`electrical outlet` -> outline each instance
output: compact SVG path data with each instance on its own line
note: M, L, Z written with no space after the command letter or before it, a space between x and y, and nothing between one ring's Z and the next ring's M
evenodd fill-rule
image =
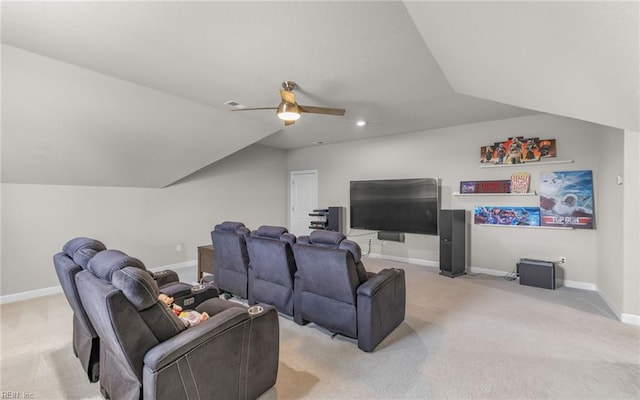
M182 250L182 246L181 244L177 244L176 247L176 252L181 252Z
M559 263L563 264L567 262L567 257L562 256L560 257L559 258Z

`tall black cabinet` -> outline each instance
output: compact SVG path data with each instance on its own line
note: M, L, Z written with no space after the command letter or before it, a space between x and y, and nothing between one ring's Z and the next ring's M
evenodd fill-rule
M440 236L440 274L449 277L455 277L466 274L466 214L466 210L441 210L439 222Z

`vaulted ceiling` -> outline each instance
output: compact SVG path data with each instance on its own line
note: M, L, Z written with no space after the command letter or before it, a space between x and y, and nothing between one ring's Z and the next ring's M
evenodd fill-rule
M367 138L528 115L543 111L624 129L639 130L638 2L283 2L2 2L2 183L17 183L164 187L255 142L284 149ZM346 108L345 117L306 114L294 125L285 127L272 110L234 112L225 102L232 100L249 107L277 106L282 81L297 81L296 98L299 104ZM355 126L358 120L368 121L365 127Z

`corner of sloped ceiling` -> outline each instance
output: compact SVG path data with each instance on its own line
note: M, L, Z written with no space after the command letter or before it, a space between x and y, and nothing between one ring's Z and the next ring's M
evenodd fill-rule
M418 30L440 66L444 74L456 92L508 104L623 129L639 130L640 126L639 2L404 2L406 7Z
M279 126L244 119L202 104L3 44L2 51L2 183L11 183L146 187L163 187L278 130Z
M244 167L251 168L256 168L256 164L260 165L261 162L279 160L282 164L283 175L286 171L287 150L269 146L258 143L253 143L226 156L216 160L205 166L165 186L165 188L180 185L189 182L203 180L208 178L213 175L216 175L222 171L232 171L236 172ZM231 164L234 168L228 168Z

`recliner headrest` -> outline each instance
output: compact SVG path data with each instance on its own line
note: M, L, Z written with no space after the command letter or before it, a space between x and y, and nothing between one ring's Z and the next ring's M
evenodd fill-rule
M77 237L68 241L63 247L63 252L73 259L75 253L80 250L88 248L98 251L106 250L106 246L101 242L97 240L85 237Z
M113 286L121 290L130 303L139 311L144 310L152 306L158 301L159 291L156 283L148 272L137 267L128 266L113 272L112 281Z
M284 233L288 233L287 229L283 227L275 226L269 226L263 225L258 228L253 234L258 237L275 239L279 240Z
M133 257L131 257L120 251L111 249L98 252L89 262L86 268L99 278L108 282L112 282L112 277L115 271L128 267L133 267L141 269L150 275L143 263L139 260Z
M296 236L292 234L287 232L288 233L284 233L280 236L280 240L283 241L288 242L292 247L296 242Z
M242 223L240 222L236 222L226 221L219 224L214 227L215 232L216 231L222 231L236 233L237 229L246 226Z
M245 238L249 237L251 232L242 222L236 222L226 221L219 224L214 227L214 231L223 232L228 232L237 234Z
M309 236L310 242L315 245L320 245L330 247L338 247L341 242L346 239L345 235L341 233L332 231L318 230L314 230Z
M311 244L311 243L310 239L308 235L302 235L297 237L297 243L302 244Z
M360 262L361 258L362 255L360 246L355 242L350 240L346 240L341 241L339 246L338 248L343 250L347 250L348 251L353 255L354 261L356 263Z
M92 248L84 248L74 253L73 258L74 263L78 265L84 269L86 269L89 262L99 251Z

